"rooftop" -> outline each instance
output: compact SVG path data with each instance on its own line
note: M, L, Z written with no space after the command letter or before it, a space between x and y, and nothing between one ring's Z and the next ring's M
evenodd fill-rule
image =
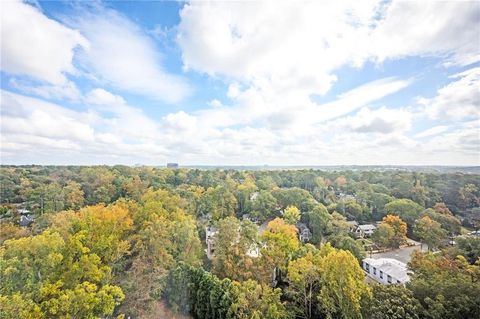
M372 224L366 224L364 225L360 225L357 227L363 231L374 230L376 229L376 226Z
M384 273L389 275L400 281L404 282L409 280L409 277L407 273L408 269L406 264L400 261L390 258L380 258L376 259L372 258L365 258L363 261L371 266L376 267L378 271L383 271Z

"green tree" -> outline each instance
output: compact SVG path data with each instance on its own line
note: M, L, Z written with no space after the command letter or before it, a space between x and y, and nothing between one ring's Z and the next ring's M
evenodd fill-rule
M274 216L277 205L277 199L272 195L270 191L265 190L261 190L256 198L251 202L252 209L252 213L255 217L259 218L260 221L264 221Z
M142 195L145 191L145 185L142 181L140 177L137 175L134 176L124 180L123 184L122 182L122 187L126 198L138 200L140 199Z
M410 226L413 227L414 221L420 217L420 213L424 210L423 207L409 199L397 199L392 201L385 205L385 210L387 214L392 215L397 215Z
M329 240L334 248L345 250L348 251L353 254L358 261L361 265L361 261L365 258L366 254L364 249L363 247L360 243L349 236L343 235L339 235L329 238Z
M333 232L332 216L328 212L324 205L318 203L314 208L308 215L308 221L309 219L308 225L312 232L312 242L318 244L322 242L324 238Z
M317 203L311 194L307 191L303 189L296 187L292 187L294 188L277 189L273 192L273 196L275 196L279 205L281 209L283 209L289 206L294 206L298 208L302 211L310 211Z
M177 196L163 190L154 191L149 190L142 197L141 205L128 201L117 202L117 206L129 210L134 222L132 234L128 238L132 247L130 255L123 262L129 266L120 278L120 282L126 293L126 298L121 308L128 315L141 317L146 316L152 311L152 307L162 294L165 288L165 282L168 272L175 262L182 261L190 265L199 266L202 252L195 221L192 216L185 213L181 207L184 205L183 201Z
M350 226L347 221L345 217L338 213L336 212L331 213L332 219L332 224L333 234L339 235L340 234L345 234L349 232L350 228Z
M401 218L395 215L386 215L383 219L381 224L373 234L373 238L376 243L383 247L396 248L405 243L407 238L407 226L405 222L403 222ZM390 226L391 227L382 226L383 224Z
M447 238L447 232L441 228L441 224L433 220L429 216L425 216L420 219L416 221L413 232L416 237L418 237L421 241L426 243L429 251L434 249L438 247L442 241Z
M427 216L431 219L439 223L440 223L441 227L446 230L449 234L459 234L461 230L461 223L456 217L451 214L447 214L441 213L438 212L433 209L427 209L422 213L422 217Z
M214 220L218 220L226 217L235 215L235 210L237 206L237 200L232 192L225 186L218 186L214 188L210 186L204 194L201 199L201 205L203 213L210 213Z
M378 246L383 247L390 247L391 245L392 239L394 236L394 231L393 227L388 224L384 223L381 223L375 230L373 234L372 235L372 239Z
M464 209L466 209L470 207L479 206L478 188L475 184L471 184L469 183L460 188L459 191L461 207Z
M65 198L65 204L66 208L73 209L78 209L83 206L84 200L84 193L82 189L80 184L74 181L70 181L63 189L63 191Z
M412 292L404 287L399 285L388 285L374 284L372 286L373 298L370 299L368 303L364 305L362 310L364 318L369 319L418 319L423 318L423 313L424 311L421 305L413 296Z
M345 214L356 220L363 220L363 211L364 213L363 207L354 200L348 200L344 202L344 206Z
M259 284L256 281L250 280L242 282L233 282L233 295L235 296L235 300L230 307L230 311L235 319L288 319L290 316L281 300L281 295L282 293L280 289L274 289L267 286Z
M200 268L196 268L181 262L171 269L167 281L167 286L164 295L173 309L185 313L190 313L196 318L214 319L221 318L234 318L231 309L232 305L235 300L234 288L231 281L228 279L221 280Z
M479 271L480 265L471 266L463 259L451 259L450 257L441 255L414 253L408 267L412 270L411 280L406 287L413 292L413 296L423 305L429 318L441 319L442 318L476 318L480 317L480 305L478 302L478 296L480 296L480 285L478 279L473 274Z
M480 257L480 238L473 236L460 236L455 239L457 245L454 248L455 255L453 257L460 255L464 256L470 264L475 264Z
M212 268L213 272L218 276L222 278L229 278L235 280L245 280L254 276L255 272L254 261L257 256L252 256L252 252L256 250L258 246L258 238L257 240L258 227L250 221L246 220L240 221L234 217L227 217L217 223L218 232L215 237L215 255L213 259Z
M237 186L237 194L236 194L238 205L239 210L238 208L239 213L243 213L248 212L251 207L250 200L250 196L258 189L253 180L250 176L245 179L245 181Z

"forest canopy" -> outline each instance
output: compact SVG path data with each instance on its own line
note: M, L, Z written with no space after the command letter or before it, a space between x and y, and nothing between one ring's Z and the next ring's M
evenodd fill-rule
M435 173L400 171L240 170L167 169L150 167L104 166L81 167L77 166L1 166L0 253L0 318L154 318L163 307L179 316L202 318L480 318L480 237L463 235L480 227L480 179L478 175L455 173ZM406 285L381 286L367 282L360 263L367 253L367 245L352 234L353 222L379 224L370 240L379 249L398 248L411 238L421 241L434 253L416 253L409 266L413 275ZM448 237L457 238L455 247L448 244ZM209 259L206 251L211 248L214 253Z

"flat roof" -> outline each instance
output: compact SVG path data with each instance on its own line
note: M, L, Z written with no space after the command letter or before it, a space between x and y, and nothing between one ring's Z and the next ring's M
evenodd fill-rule
M376 259L372 258L365 258L362 262L367 263L371 266L377 268L377 271L381 271L386 274L400 281L404 282L409 280L407 264L397 260L390 258L380 258Z

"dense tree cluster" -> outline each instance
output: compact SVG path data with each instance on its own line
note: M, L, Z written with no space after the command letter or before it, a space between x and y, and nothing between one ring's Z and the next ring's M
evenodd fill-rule
M173 310L195 318L415 318L480 318L480 238L471 236L458 236L454 247L447 247L449 237L480 227L480 176L399 171L344 171L292 170L264 171L174 169L116 166L81 167L1 166L0 242L0 318L111 318L116 317L149 318L159 304L167 303ZM407 287L367 285L360 265L366 250L398 248L406 243L407 236L424 242L433 253L416 255L410 265L413 274ZM371 239L358 239L352 232L352 221L379 224ZM207 226L215 229L213 258L207 260L205 238ZM20 222L27 215L34 220L30 226L22 226ZM300 238L306 227L312 237Z
M39 233L28 237L6 240L0 248L0 293L2 297L0 304L0 310L8 312L13 300L21 300L22 311L38 313L32 318L92 318L112 314L117 305L127 313L139 315L148 311L151 304L161 296L168 271L175 261L183 261L193 265L200 265L201 247L195 222L193 218L185 213L181 207L180 198L165 191L146 191L139 202L120 200L108 206L100 205L88 206L77 211L68 211L44 215L45 221Z
M220 318L242 319L259 318L275 319L290 318L285 305L280 299L281 295L281 290L262 285L253 280L247 280L242 282L232 281L227 278L221 280L216 276L200 268L195 268L184 263L180 263L171 270L167 282L165 296L171 307L183 313L189 313L195 318L209 319Z

